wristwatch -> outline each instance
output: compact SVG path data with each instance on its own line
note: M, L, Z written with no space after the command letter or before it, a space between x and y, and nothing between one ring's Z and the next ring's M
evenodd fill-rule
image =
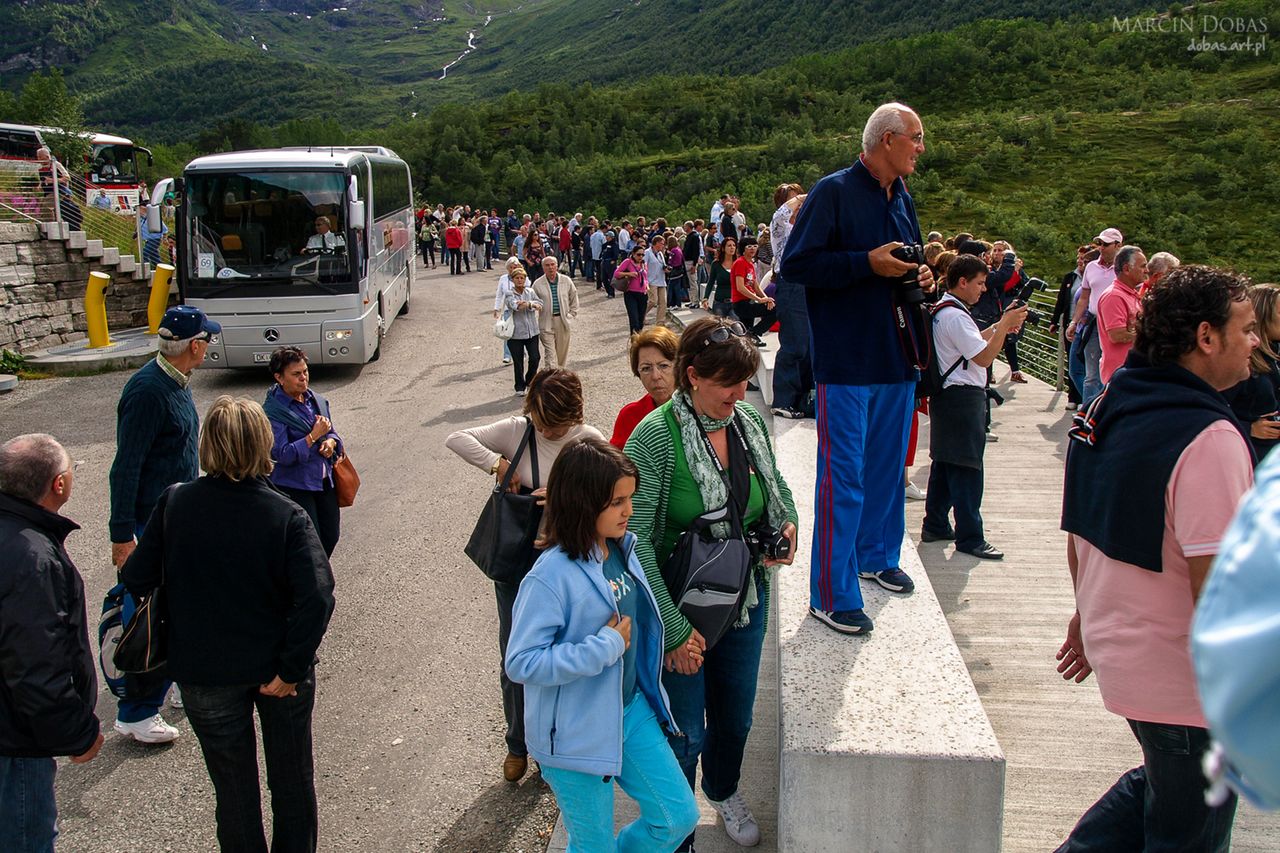
M500 455L490 468L489 473L491 475L496 475L499 469L501 461L505 458Z

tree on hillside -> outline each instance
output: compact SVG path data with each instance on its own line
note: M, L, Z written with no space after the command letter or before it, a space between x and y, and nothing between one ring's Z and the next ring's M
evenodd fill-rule
M55 155L64 162L78 162L89 152L90 144L84 134L86 129L83 110L79 99L68 91L62 72L55 68L46 73L35 72L30 76L16 98L6 93L0 100L0 121L37 125L53 129L41 133Z

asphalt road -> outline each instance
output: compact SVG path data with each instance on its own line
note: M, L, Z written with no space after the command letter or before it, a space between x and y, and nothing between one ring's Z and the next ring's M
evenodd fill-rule
M498 676L497 623L492 586L462 553L490 481L443 448L450 431L518 413L522 399L513 396L512 370L500 363L500 342L492 336L491 310L497 271L451 277L445 269L419 274L409 314L393 322L379 361L360 368L312 368L312 385L331 400L334 421L364 481L356 506L343 511L341 539L333 558L338 604L320 653L315 721L315 751L322 851L533 851L544 849L556 816L549 789L534 775L518 788L502 781L500 767L505 751ZM107 739L99 757L87 766L60 764L57 783L62 853L215 850L214 798L198 745L181 711L166 707L163 715L183 732L172 746L143 746L114 733L115 700L101 687L97 711ZM67 544L85 579L91 626L116 575L109 562L107 475L114 456L115 405L129 372L28 382L0 399L0 441L25 432L51 432L82 462L65 513L83 526ZM588 284L574 333L569 364L583 377L587 421L609 435L617 409L643 392L626 361L627 329L622 299L607 301ZM271 379L263 373L200 369L191 384L201 413L221 393L262 398ZM192 548L215 547L216 543L191 542Z

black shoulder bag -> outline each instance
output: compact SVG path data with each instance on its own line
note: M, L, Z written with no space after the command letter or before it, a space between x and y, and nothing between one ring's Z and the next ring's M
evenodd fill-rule
M502 480L495 485L488 498L464 551L485 575L496 582L518 584L532 567L540 552L534 547L543 513L538 497L509 492L509 485L527 445L529 446L534 489L538 488L540 479L533 423L530 419L527 428Z
M113 663L119 671L133 675L154 673L167 665L169 623L165 583L166 569L162 555L160 584L148 594L138 599L138 605L129 623L125 625L113 655ZM160 526L166 540L171 534L168 521L181 486L177 484L170 486L165 502L165 513Z
M696 421L706 449L729 491L725 506L706 512L694 519L689 528L680 535L671 554L663 566L661 572L673 602L705 640L708 648L712 648L737 620L746 597L754 560L744 536L743 521L732 492L731 479L721 463L700 421ZM711 525L724 521L730 523L730 536L722 539L711 535ZM750 456L736 417L730 426ZM690 417L698 418L691 410Z

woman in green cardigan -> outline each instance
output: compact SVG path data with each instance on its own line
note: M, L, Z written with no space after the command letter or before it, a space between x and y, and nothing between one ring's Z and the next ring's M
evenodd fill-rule
M683 333L676 359L676 393L639 424L624 447L641 472L629 528L636 533L638 556L658 600L664 627L665 670L663 680L680 733L668 738L692 788L701 755L704 793L724 820L726 831L735 842L749 846L758 842L760 830L738 787L744 748L750 730L773 571L778 565L790 564L795 551L797 514L789 489L778 470L768 429L756 408L743 402L748 379L755 374L760 356L741 322L708 316L691 324ZM792 543L787 559L774 561L757 557L743 609L735 625L711 648L675 606L660 571L681 533L702 513L725 505L730 492L705 446L699 420L728 478L746 529L769 527L782 532ZM692 850L692 834L678 850Z

